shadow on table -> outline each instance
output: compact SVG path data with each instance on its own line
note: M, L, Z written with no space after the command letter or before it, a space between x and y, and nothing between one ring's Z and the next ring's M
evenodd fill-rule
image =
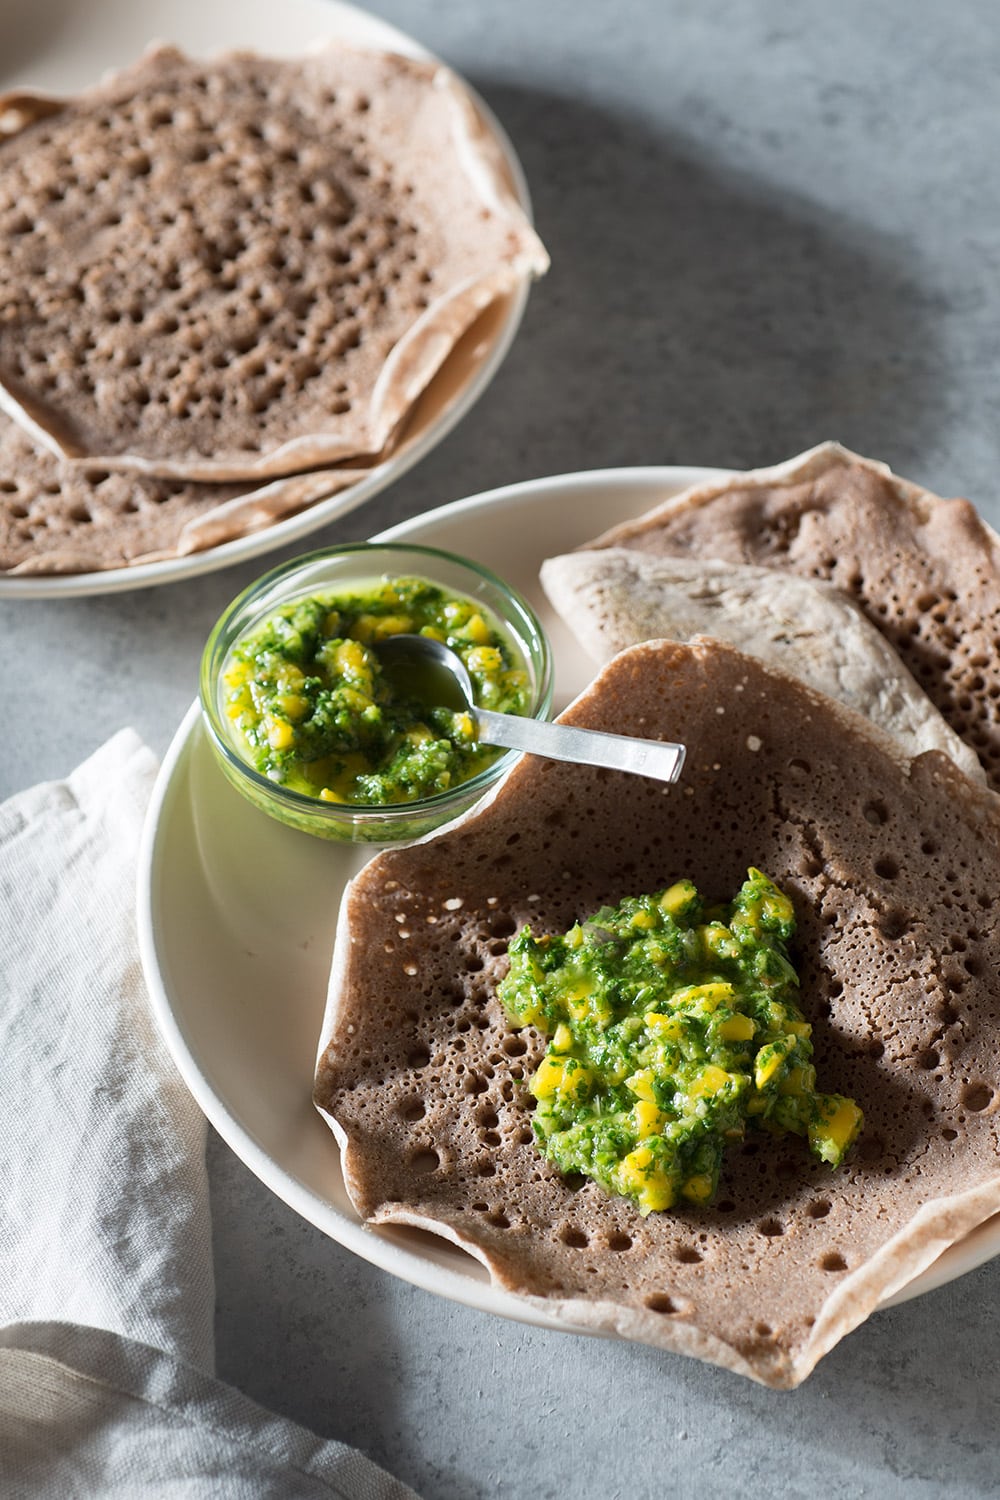
M444 1467L439 1462L428 1490L428 1458L417 1439L422 1425L434 1422L434 1374L419 1349L400 1346L405 1329L395 1297L413 1292L323 1235L262 1187L211 1130L208 1147L217 1292L217 1374L263 1406L321 1435L356 1448L402 1481L454 1500L476 1493L472 1478L464 1472L460 1455ZM399 1396L414 1387L414 1363L428 1407L417 1415L397 1409Z
M791 196L769 183L751 179L719 160L716 144L657 136L643 120L618 116L578 99L526 92L479 77L475 83L511 133L532 191L537 225L552 257L551 271L532 294L522 331L496 385L461 430L481 429L466 487L480 490L483 460L492 457L490 418L500 412L509 479L604 465L672 462L740 467L775 462L828 437L903 466L919 454L938 417L935 307L908 264L910 246L822 207L822 183L813 202ZM460 432L421 468L420 475L464 465ZM463 492L449 476L447 497Z
M760 1493L777 1493L784 1481L772 1466L765 1481L763 1469L777 1463L792 1495L982 1495L996 1491L1000 1394L989 1375L1000 1330L1000 1265L993 1263L935 1292L874 1315L833 1349L795 1392L767 1390L740 1377L644 1348L635 1348L631 1382L647 1386L659 1378L681 1411L694 1398L708 1448L717 1448L723 1434L760 1467Z

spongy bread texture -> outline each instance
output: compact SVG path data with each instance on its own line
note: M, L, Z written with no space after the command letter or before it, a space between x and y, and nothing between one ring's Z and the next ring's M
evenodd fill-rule
M587 652L602 664L626 647L648 639L688 640L699 634L718 638L785 671L850 706L895 737L909 756L930 749L944 749L967 774L980 782L986 779L976 753L957 736L904 666L894 649L851 599L830 584L786 572L692 556L666 557L626 548L606 548L560 555L544 562L539 576L551 603Z
M710 558L785 570L831 582L860 606L872 624L882 632L951 727L978 755L991 786L1000 790L1000 541L967 499L942 499L893 474L887 467L828 442L785 463L694 488L589 543L589 547L625 547L657 554Z
M240 53L202 64L164 47L80 97L59 104L22 95L8 107L22 127L0 143L0 383L8 410L54 451L170 476L214 480L267 477L379 452L460 336L485 306L546 266L548 258L506 184L496 148L454 76L438 65L332 44L300 60L276 60Z
M1000 942L995 896L1000 820L995 797L969 782L939 751L909 761L859 716L719 642L640 645L615 658L563 718L582 725L687 742L683 782L669 788L642 778L525 757L486 807L436 839L376 857L348 888L337 937L330 1032L317 1072L316 1099L341 1140L347 1189L366 1220L435 1228L482 1259L497 1282L579 1326L616 1332L710 1360L774 1386L795 1386L828 1348L953 1241L1000 1207L998 1009ZM512 1030L495 995L509 939L523 922L537 933L560 931L604 904L690 876L711 900L732 896L754 863L792 895L798 920L797 959L821 1088L853 1095L865 1110L864 1136L838 1173L813 1160L799 1138L758 1135L729 1152L716 1204L641 1217L632 1205L590 1184L561 1178L532 1145L527 1081L541 1053L536 1033Z
M0 411L0 572L12 575L76 573L105 570L188 554L248 532L354 483L362 475L350 469L319 471L258 483L210 484L64 464L33 443L17 423Z

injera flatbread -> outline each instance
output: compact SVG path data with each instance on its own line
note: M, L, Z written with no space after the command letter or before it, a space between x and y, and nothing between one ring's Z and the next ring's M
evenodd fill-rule
M486 306L547 266L547 257L509 187L498 147L453 74L438 65L332 43L302 59L284 62L241 53L202 63L163 47L89 92L63 103L28 94L0 101L0 116L20 127L0 141L0 392L9 411L55 452L170 476L214 480L278 475L380 452L460 336Z
M614 659L563 718L579 725L686 741L689 755L678 786L525 756L484 809L433 839L376 857L347 888L337 935L326 1046L320 1055L315 1095L343 1144L347 1190L366 1220L436 1229L483 1260L498 1283L578 1327L612 1332L710 1360L773 1386L795 1386L836 1341L958 1238L999 1208L1000 936L995 895L1000 847L1000 804L935 750L908 761L859 715L725 645L642 644ZM794 949L822 1087L854 1097L865 1111L865 1130L844 1167L835 1172L811 1158L800 1138L762 1135L728 1152L715 1205L641 1216L631 1203L561 1178L531 1145L526 1082L541 1053L535 1033L511 1031L495 994L510 934L527 921L535 932L561 931L605 904L691 876L709 900L732 897L752 863L764 868L794 900L799 930Z
M11 575L63 574L96 571L186 555L253 531L358 481L364 472L348 469L319 471L258 483L211 484L69 465L36 446L16 423L0 411L0 573Z
M978 757L948 726L883 636L848 597L831 585L784 572L688 556L664 557L621 548L574 552L544 561L539 575L547 596L584 650L602 665L628 646L650 639L688 640L700 635L720 639L801 679L811 686L847 704L898 740L909 757L928 749L944 749L973 780L986 781Z
M774 468L757 470L687 490L635 521L607 532L587 547L626 547L656 554L697 556L781 569L829 581L858 603L871 623L881 631L955 732L977 753L993 789L1000 789L1000 541L967 499L942 499L894 475L887 467L828 442Z

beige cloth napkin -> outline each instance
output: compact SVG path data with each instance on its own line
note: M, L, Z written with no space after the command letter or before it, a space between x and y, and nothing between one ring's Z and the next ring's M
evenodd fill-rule
M133 731L119 733L67 779L30 789L0 807L0 1491L6 1497L220 1497L224 1500L331 1495L347 1500L413 1500L413 1493L352 1449L318 1437L267 1412L212 1377L214 1296L203 1118L177 1075L149 1014L138 957L133 910L137 845L157 763Z

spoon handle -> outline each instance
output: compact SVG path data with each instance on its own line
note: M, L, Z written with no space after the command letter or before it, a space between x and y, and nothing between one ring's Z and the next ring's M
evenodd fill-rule
M625 771L672 783L678 779L684 762L685 748L682 744L622 736L477 709L474 713L481 740L488 744L521 750L551 759L581 763Z

